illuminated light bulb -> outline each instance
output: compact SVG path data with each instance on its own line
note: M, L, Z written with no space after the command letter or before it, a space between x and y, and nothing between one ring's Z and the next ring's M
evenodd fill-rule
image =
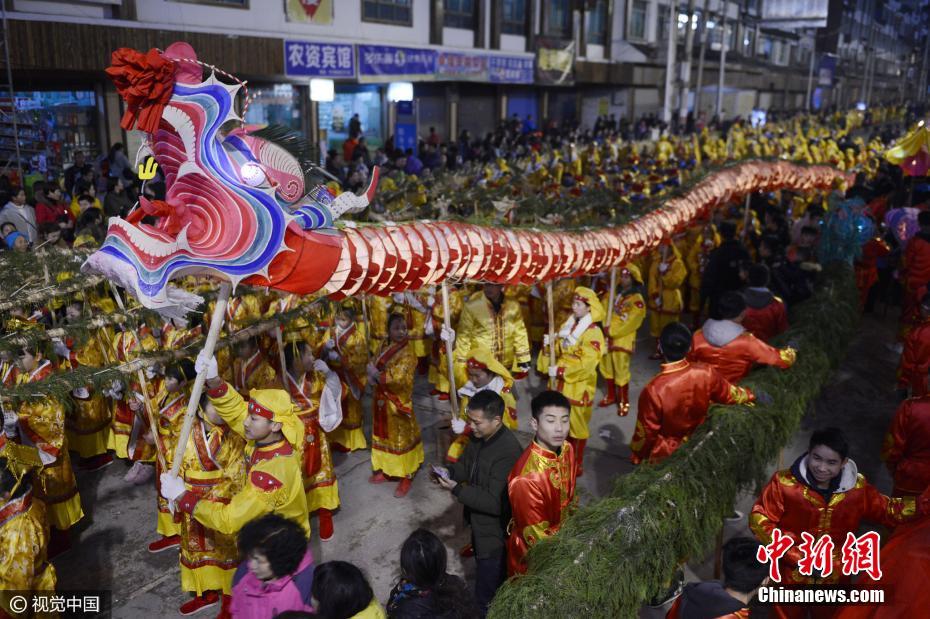
M255 187L263 184L266 178L263 169L257 164L249 162L244 164L240 169L241 176L244 182L250 186Z

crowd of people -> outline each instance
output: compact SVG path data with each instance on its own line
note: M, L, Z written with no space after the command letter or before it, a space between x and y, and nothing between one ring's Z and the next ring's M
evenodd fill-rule
M865 168L845 194L806 194L781 191L734 203L664 243L656 253L618 266L614 290L609 274L553 282L551 309L543 286L454 283L447 316L433 289L325 303L259 289L243 289L226 307L226 333L249 333L218 353L146 365L145 372L102 388L74 387L66 401L50 396L5 408L0 453L2 513L22 516L0 520L0 546L13 558L0 573L0 590L51 590L55 584L54 557L70 548L68 531L84 517L71 459L88 472L125 460L127 483L153 487L155 532L149 552L178 552L182 589L192 596L179 610L184 616L218 605L221 616L409 617L482 617L503 581L527 572L526 552L541 539L555 534L576 503L576 482L583 474L591 417L596 406L637 418L630 448L633 463L656 463L672 454L704 423L711 403L748 404L768 398L740 384L755 366L788 369L804 351L771 343L788 328L787 309L811 296L821 270L819 244L837 200L859 196L880 231L885 208L903 205L899 170L878 162L864 141L848 163ZM765 487L749 518L756 538L733 541L725 550L724 584L689 587L671 611L683 619L708 594L732 613L744 608L765 577L751 560L776 527L798 539L797 523L820 523L806 532L844 538L863 518L893 524L924 516L929 506L921 494L930 482L925 467L908 465L920 433L909 420L930 401L908 399L886 457L897 473L894 499L882 495L857 474L845 436L830 427L814 433L809 450ZM429 479L462 505L472 542L459 552L476 560L476 580L469 585L449 572L446 546L432 531L416 530L400 545L400 577L382 606L359 566L339 560L315 564L307 539L331 540L338 522L339 490L331 452L370 450L371 484L395 484L393 495L403 501L426 459L412 396L416 380L429 380L437 401L455 400L457 413L443 437L446 460L427 465ZM28 191L9 183L10 202L0 213L11 250L100 243L105 216L126 214L139 192L122 148L112 149L106 176L84 163L57 183L37 180ZM199 319L152 322L137 328L118 323L94 329L89 338L39 338L0 357L2 381L8 387L40 383L59 371L129 362L159 350L183 351L207 331L210 308ZM926 398L930 304L925 270L930 264L930 219L921 215L921 233L906 243L892 233L869 242L897 244L904 261L903 386ZM102 285L10 311L6 331L42 330L116 312L114 293ZM632 355L642 330L648 330L660 368L633 404L630 393ZM881 273L896 270L891 249L862 253L856 271L864 306L880 288ZM532 440L521 444L514 385L533 371L549 383L530 401ZM281 326L279 335L247 331L256 322L306 306L307 312ZM188 440L182 429L196 375L207 378ZM747 156L763 146L760 133L733 134L725 143ZM788 555L791 584L815 581L797 573L797 557ZM589 155L578 158L582 176L599 151L595 141ZM832 521L817 515L833 509L841 496L862 497L841 503ZM185 287L202 291L210 282L188 277ZM682 160L671 141L664 164ZM360 139L345 151L364 161ZM102 205L94 192L104 182L107 188Z

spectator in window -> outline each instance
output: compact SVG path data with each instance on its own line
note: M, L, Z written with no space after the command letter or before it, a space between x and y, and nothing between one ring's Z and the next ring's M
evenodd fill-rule
M445 547L436 535L424 529L418 529L409 536L401 548L401 579L392 590L387 607L387 616L391 619L467 619L478 617L479 613L462 579L447 572L447 553Z
M104 199L103 208L106 217L122 217L127 214L132 204L125 190L125 186L121 177L111 176L107 180L107 192Z
M322 619L384 619L386 615L383 609L376 599L371 588L360 569L351 563L340 561L330 561L320 564L315 571L312 586L312 594L315 610L315 617Z
M17 231L26 237L27 242L32 243L38 239L38 229L35 209L26 203L26 197L25 192L21 187L15 186L11 188L9 201L0 211L0 222L8 222L13 223Z
M311 598L311 589L314 579L314 567L312 555L303 529L297 524L277 514L272 513L247 523L238 534L238 547L243 560L233 578L231 614L238 619L271 619L281 612L290 611L312 611Z

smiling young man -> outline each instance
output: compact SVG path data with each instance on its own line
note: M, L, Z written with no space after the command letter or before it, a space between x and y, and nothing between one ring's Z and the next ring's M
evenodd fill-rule
M304 438L304 426L298 417L288 392L280 389L252 389L247 403L234 388L219 377L216 359L200 354L196 364L196 372L205 372L210 402L231 430L244 437L247 443L245 448L247 483L228 503L203 499L197 494L187 490L183 480L167 473L161 475L161 495L170 501L175 501L179 509L213 530L226 535L236 533L249 521L269 513L276 513L299 524L309 539L310 529L307 505L302 479L299 447Z
M509 476L508 491L512 512L507 545L509 575L524 573L526 569L525 556L530 547L542 538L554 535L559 529L564 516L574 500L576 469L572 445L568 441L570 424L571 404L565 396L555 391L545 391L533 398L531 404L532 416L531 425L535 433L534 440L518 459Z
M923 517L930 512L930 501L926 491L919 497L890 498L882 494L859 473L855 464L849 457L849 445L843 431L832 427L815 431L811 437L808 451L799 457L789 469L776 472L760 494L749 517L750 529L763 544L771 544L775 528L795 542L779 562L782 585L810 585L833 586L850 584L851 576L844 576L842 567L842 552L848 533L857 534L863 519L890 527ZM804 557L799 547L804 531L818 540L825 535L831 538L833 545L833 569L829 575L801 575L798 562ZM772 616L781 619L808 617L808 611L815 619L830 617L836 608L828 606L780 605L775 603Z
M506 525L510 515L510 509L507 491L509 474L520 456L522 449L514 434L503 423L502 418L505 414L505 403L501 395L487 389L476 392L470 399L466 411L466 419L471 431L470 440L458 461L446 467L449 472L448 478L433 473L433 479L443 488L450 491L464 507L465 521L470 525L477 566L475 589L475 597L481 608L485 610L505 577L506 555L505 551Z

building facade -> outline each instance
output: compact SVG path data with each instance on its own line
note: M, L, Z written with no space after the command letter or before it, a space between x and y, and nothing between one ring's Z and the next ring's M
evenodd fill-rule
M570 120L590 127L598 116L634 119L649 113L700 111L707 115L746 116L754 109L803 109L814 71L816 75L815 106L848 105L866 97L873 103L905 97L902 76L915 75L926 41L926 20L915 16L924 0L829 0L828 26L815 32L772 27L764 18L764 0L683 0L675 7L659 0L6 0L7 50L25 159L45 152L50 165L67 165L76 149L101 155L112 142L127 142L130 156L139 140L120 129L121 102L102 72L117 47L162 48L179 39L191 43L201 59L247 81L251 99L247 120L257 123L276 122L309 133L309 81L313 76L335 79L335 100L319 106L319 124L331 147L344 138L356 113L371 146L379 145L399 128L388 96L391 82L414 83L413 134L425 137L432 126L444 141L467 129L477 138L508 117ZM718 74L725 47L726 62L722 83ZM9 136L0 139L0 148L9 148Z

